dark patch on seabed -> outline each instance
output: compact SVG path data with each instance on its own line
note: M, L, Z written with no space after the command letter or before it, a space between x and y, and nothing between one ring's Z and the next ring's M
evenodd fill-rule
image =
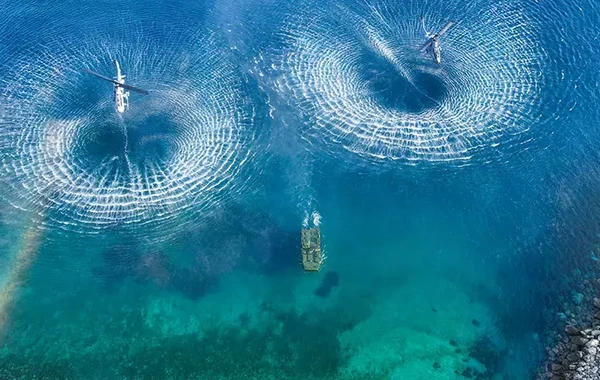
M197 300L218 289L219 278L239 267L249 271L271 276L286 271L299 268L300 236L299 231L288 231L279 227L277 223L266 214L248 211L235 205L223 209L215 213L204 222L190 227L180 233L173 244L176 250L187 253L182 261L176 262L168 252L145 246L131 237L104 250L101 255L101 261L93 269L93 273L102 280L108 291L117 291L131 279L141 284L152 285L181 294L192 300Z
M323 278L321 283L314 293L316 295L319 297L324 298L328 297L333 289L339 285L339 276L336 272L332 271L328 271Z
M111 345L106 352L97 352L92 355L84 352L72 352L62 357L50 353L38 356L19 353L11 353L0 356L0 379L101 379L115 378L138 379L249 379L273 378L274 373L278 379L334 379L349 359L349 353L342 348L338 339L338 334L351 329L370 315L370 311L362 305L352 314L345 305L324 311L299 314L292 310L276 310L266 303L263 307L264 314L269 316L265 323L258 327L240 327L226 326L206 329L203 336L192 334L163 338L144 327L143 317L137 312L121 316L128 320L127 343ZM84 333L79 339L88 339Z

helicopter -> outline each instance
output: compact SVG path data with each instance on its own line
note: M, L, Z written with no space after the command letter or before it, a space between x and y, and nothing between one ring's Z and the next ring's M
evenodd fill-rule
M117 60L113 60L116 66L117 71L117 75L115 79L112 79L90 70L86 68L85 71L90 74L107 81L113 83L114 87L114 98L115 108L118 113L122 114L125 110L129 108L129 92L124 90L129 90L143 94L148 95L148 91L125 84L125 76L121 72L119 64Z
M428 39L424 46L420 49L423 51L430 50L434 60L438 65L441 64L441 47L438 39L454 24L453 20L447 22L439 32L435 34L432 34L427 31L425 27L425 21L423 16L421 16L422 27L425 35Z

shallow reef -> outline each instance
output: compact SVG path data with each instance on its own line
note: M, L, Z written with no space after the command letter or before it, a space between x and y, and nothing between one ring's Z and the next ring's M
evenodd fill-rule
M10 344L10 340L27 337L26 330L19 335L10 336L8 343L0 354L0 378L5 379L100 379L104 378L147 379L326 379L342 378L340 371L347 363L351 353L342 347L337 335L350 329L368 316L368 312L351 314L336 307L326 310L307 313L299 313L293 310L279 310L268 304L263 304L261 321L251 324L252 315L240 315L239 326L223 324L203 328L201 333L165 336L158 336L156 330L149 330L138 310L133 307L113 321L114 326L99 330L94 328L75 336L59 335L51 339L36 344L37 348L33 352L19 350L18 344ZM80 349L67 349L74 344L63 345L75 339L79 340ZM126 336L118 334L119 326L126 326ZM42 356L37 355L38 349L47 352ZM106 324L105 316L97 322Z

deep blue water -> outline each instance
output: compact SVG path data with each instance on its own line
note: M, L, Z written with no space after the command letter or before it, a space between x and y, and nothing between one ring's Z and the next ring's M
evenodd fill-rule
M566 321L584 315L598 289L600 246L600 180L597 41L600 10L592 1L487 1L458 2L268 0L177 2L1 2L0 34L0 378L114 379L524 379L533 378ZM114 113L111 85L85 73L85 67L112 77L117 58L130 84L150 90L150 96L131 93L130 108L122 116ZM304 273L300 264L300 229L318 223L328 261L319 273ZM422 14L428 31L441 28L450 18L457 22L442 38L441 66L419 49L426 40L419 18Z

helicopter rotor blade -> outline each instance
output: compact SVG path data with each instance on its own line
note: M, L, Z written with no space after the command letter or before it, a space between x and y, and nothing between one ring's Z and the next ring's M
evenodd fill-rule
M140 93L146 95L147 95L150 93L146 90L141 89L133 86L118 83L117 86L121 87L125 89Z
M439 37L445 33L454 23L454 21L450 20L452 21L447 22L443 28L434 36Z
M426 31L425 24L425 20L423 15L421 15L420 18L422 29L426 37L430 37L431 36L427 30Z
M140 89L133 86L127 85L119 82L111 78L102 75L86 68L87 69L84 69L86 72L99 78L107 81L112 83L117 86L136 92L147 95L150 93L146 90Z
M430 47L432 43L432 39L430 39L421 47L420 51L423 52Z
M112 83L114 84L118 84L120 83L111 78L107 77L95 72L90 70L86 68L87 69L84 69L86 72L97 77Z

